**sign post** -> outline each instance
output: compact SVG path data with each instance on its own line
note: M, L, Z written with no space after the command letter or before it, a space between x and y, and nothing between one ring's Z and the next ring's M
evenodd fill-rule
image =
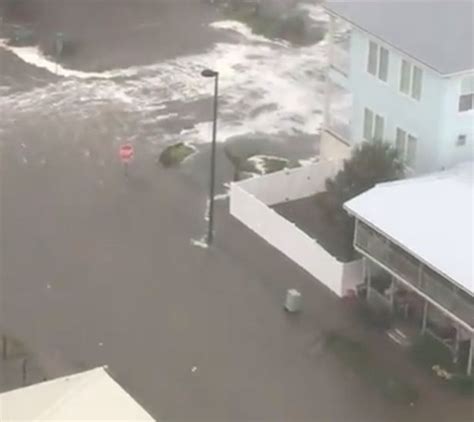
M127 177L128 175L128 166L129 164L132 160L134 156L134 149L132 145L133 144L128 143L120 146L119 153L120 158L124 166L125 174Z

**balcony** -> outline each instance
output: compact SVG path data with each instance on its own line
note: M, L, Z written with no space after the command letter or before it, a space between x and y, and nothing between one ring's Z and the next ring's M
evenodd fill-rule
M414 257L362 222L358 221L356 230L354 246L361 252L384 266L399 279L412 286L421 292L444 309L474 328L474 297L426 266Z
M327 96L328 106L328 112L327 119L325 123L326 128L335 135L347 144L351 144L351 126L352 104L352 94L339 85L330 80L328 82L328 92Z
M330 67L341 73L346 77L350 76L349 75L350 67L350 52L348 48L348 42L340 43L334 44L332 53L333 55L332 60L330 64Z
M338 18L332 17L330 28L330 38L331 42L330 47L330 68L342 73L345 77L349 77L350 65L350 51L351 33L352 29L350 24L343 20Z

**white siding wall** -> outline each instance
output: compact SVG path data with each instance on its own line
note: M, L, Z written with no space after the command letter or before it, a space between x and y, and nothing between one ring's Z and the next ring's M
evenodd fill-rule
M383 82L367 72L367 64L369 37L363 32L356 30L352 31L350 84L353 94L353 119L352 134L356 143L363 139L364 108L367 107L376 113L382 115L385 119L384 137L386 141L395 142L396 128L399 127L418 138L416 172L422 173L439 170L446 159L445 155L443 128L443 121L445 117L446 105L445 101L450 84L436 73L428 68L399 53L390 46L384 44L375 38L371 39L389 50L389 66L387 82ZM402 58L414 63L423 70L422 91L421 101L417 101L400 92L400 71Z
M461 85L464 78L470 77L474 77L474 73L470 75L460 76L447 79L445 83L447 84L446 94L444 99L442 135L443 141L440 147L440 158L439 165L449 167L459 162L474 159L474 110L462 112L459 112L459 97L461 93ZM465 146L456 146L458 135L467 135L467 141Z

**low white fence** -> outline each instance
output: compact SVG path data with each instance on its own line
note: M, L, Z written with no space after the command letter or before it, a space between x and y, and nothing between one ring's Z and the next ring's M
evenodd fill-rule
M313 165L288 171L284 171L232 184L230 191L230 210L231 214L277 249L287 256L339 296L343 296L362 281L362 266L360 261L341 263L324 249L318 242L268 206L287 200L293 200L309 196L324 190L324 180L337 172L340 163L323 162Z
M267 205L272 205L287 201L304 198L325 190L325 182L327 178L331 178L338 172L342 165L342 161L322 161L311 165L293 169L287 169L259 177L248 179L237 183L242 189L251 194Z

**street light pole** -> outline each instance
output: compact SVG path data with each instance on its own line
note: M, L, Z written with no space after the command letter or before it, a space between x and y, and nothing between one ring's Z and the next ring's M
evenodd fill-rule
M213 129L212 134L211 155L210 176L209 199L208 231L207 238L207 245L209 246L213 243L214 229L214 207L215 185L216 159L216 147L217 125L218 103L218 91L219 73L209 69L207 69L202 72L202 76L208 78L214 78L214 94L213 117Z

